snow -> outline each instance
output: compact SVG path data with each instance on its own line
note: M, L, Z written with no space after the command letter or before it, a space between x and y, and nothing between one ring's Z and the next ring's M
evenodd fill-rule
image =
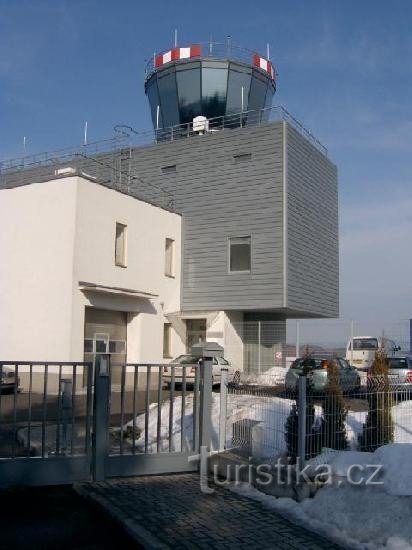
M258 501L280 513L292 521L326 536L346 547L367 550L404 550L412 548L412 497L401 497L387 494L380 486L357 486L347 485L340 487L327 486L319 490L313 498L308 498L299 503L289 498L277 498L262 493L247 484L233 484L228 487L233 491Z

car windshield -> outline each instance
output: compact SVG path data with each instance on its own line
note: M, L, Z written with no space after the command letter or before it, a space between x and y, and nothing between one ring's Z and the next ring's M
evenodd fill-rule
M405 358L389 358L388 360L390 369L408 369L408 360Z
M353 341L353 347L354 351L369 350L374 350L378 349L378 342L377 338L355 338Z
M172 363L185 364L194 364L198 363L199 359L199 357L191 355L181 355L173 360Z

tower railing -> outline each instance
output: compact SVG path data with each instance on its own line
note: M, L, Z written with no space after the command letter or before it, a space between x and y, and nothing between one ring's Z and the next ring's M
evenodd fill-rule
M201 54L198 59L212 59L237 61L251 65L254 54L262 55L257 52L243 47L233 42L229 36L225 42L208 41L206 42L198 42L195 44L201 47ZM172 47L167 50L156 52L146 61L145 70L145 79L148 79L156 69L155 62L156 56L161 55L174 48ZM269 60L267 55L265 56L260 56ZM193 59L188 59L188 61L193 61Z
M16 158L0 162L0 188L15 186L17 179L19 185L30 182L30 175L34 169L45 168L51 173L51 169L63 166L69 166L72 161L76 161L79 165L83 162L85 171L89 173L92 166L94 169L91 175L99 179L99 165L106 174L109 163L116 180L120 182L123 187L133 177L127 169L129 156L132 149L144 145L174 141L179 139L192 138L215 134L231 136L231 131L240 131L260 126L277 121L286 121L318 149L322 154L327 155L327 149L318 139L282 106L276 106L269 108L258 110L240 112L204 120L202 124L190 123L150 130L138 131L128 126L115 126L115 137L79 146L73 147Z

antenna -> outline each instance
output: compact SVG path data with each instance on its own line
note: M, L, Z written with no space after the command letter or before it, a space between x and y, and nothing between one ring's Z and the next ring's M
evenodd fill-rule
M268 42L267 45L267 59L270 60L270 47Z
M84 127L84 145L87 145L87 137L88 127L88 123L86 120Z
M160 129L159 128L159 119L160 109L160 105L157 105L156 116L156 130Z
M24 155L26 152L26 136L24 136L23 139L23 145Z
M176 28L174 31L174 46L176 49L178 42L178 31Z

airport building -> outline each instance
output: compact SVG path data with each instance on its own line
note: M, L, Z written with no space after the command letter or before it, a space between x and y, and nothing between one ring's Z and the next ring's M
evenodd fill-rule
M339 316L338 208L337 171L324 146L283 108L271 106L277 83L276 69L268 58L233 46L208 43L177 47L155 55L146 68L144 83L154 126L150 132L138 132L132 127L116 126L116 138L69 150L0 163L1 252L3 260L0 272L0 348L6 360L91 360L95 352L111 352L114 361L134 363L165 362L189 350L196 341L213 340L224 346L226 358L240 371L262 371L285 364L286 320L292 318L330 318Z

